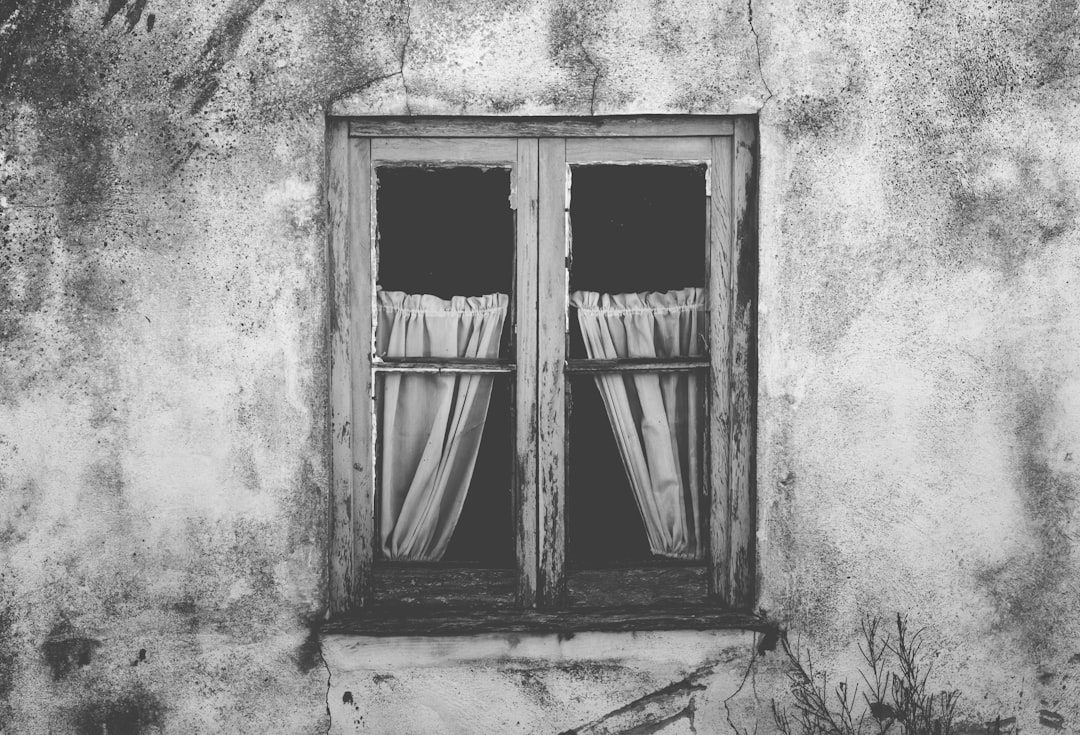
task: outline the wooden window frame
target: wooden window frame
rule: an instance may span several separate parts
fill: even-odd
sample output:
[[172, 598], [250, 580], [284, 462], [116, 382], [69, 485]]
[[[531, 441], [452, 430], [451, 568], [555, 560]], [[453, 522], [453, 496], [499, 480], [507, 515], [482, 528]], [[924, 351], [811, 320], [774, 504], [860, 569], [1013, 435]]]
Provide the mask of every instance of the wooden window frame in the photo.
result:
[[[458, 633], [492, 631], [737, 627], [754, 629], [763, 623], [750, 613], [754, 592], [754, 433], [756, 406], [756, 118], [749, 116], [645, 116], [585, 118], [328, 118], [327, 138], [329, 267], [330, 438], [332, 451], [329, 538], [329, 630], [374, 634]], [[660, 588], [668, 592], [664, 604], [567, 605], [574, 596], [565, 561], [566, 374], [611, 370], [600, 361], [566, 360], [568, 171], [575, 163], [699, 162], [707, 165], [708, 364], [635, 366], [669, 369], [705, 368], [709, 374], [706, 475], [708, 506], [705, 564], [698, 573], [677, 566], [651, 574], [642, 570], [592, 570], [576, 577], [576, 585], [622, 588], [633, 582], [647, 596]], [[403, 574], [373, 567], [375, 522], [374, 373], [393, 369], [514, 373], [514, 468], [515, 570], [449, 570], [414, 566]], [[513, 307], [516, 333], [513, 363], [399, 361], [392, 365], [372, 358], [374, 285], [374, 169], [383, 162], [510, 167], [516, 233]], [[708, 594], [701, 601], [677, 602], [682, 584], [703, 573]]]

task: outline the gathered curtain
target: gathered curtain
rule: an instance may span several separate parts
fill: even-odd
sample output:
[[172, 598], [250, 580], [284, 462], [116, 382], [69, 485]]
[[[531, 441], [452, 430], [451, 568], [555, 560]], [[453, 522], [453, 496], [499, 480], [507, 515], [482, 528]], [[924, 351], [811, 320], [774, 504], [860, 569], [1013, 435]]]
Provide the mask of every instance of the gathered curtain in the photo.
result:
[[[664, 373], [600, 374], [595, 378], [653, 554], [678, 558], [697, 558], [699, 554], [699, 502], [703, 452], [701, 422], [704, 411], [704, 380], [692, 372]], [[586, 291], [572, 292], [569, 303], [575, 308], [589, 359], [645, 358], [650, 359], [690, 357], [702, 354], [705, 299], [703, 288], [689, 288], [665, 292], [608, 294]]]
[[[380, 387], [381, 422], [380, 525], [382, 548], [387, 559], [401, 561], [436, 561], [442, 558], [459, 518], [474, 470], [485, 425], [494, 377], [490, 375], [460, 374], [390, 373], [383, 376]], [[380, 357], [411, 358], [435, 357], [473, 359], [497, 357], [509, 300], [507, 295], [498, 293], [475, 297], [455, 296], [447, 300], [431, 295], [379, 290], [376, 350]]]

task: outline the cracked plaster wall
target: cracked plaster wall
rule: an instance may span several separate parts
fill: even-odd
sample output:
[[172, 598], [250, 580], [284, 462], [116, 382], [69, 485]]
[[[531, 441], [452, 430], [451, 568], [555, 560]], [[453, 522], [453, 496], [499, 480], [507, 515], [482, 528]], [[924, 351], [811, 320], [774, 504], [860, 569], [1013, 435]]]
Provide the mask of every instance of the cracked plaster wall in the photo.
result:
[[753, 646], [749, 633], [509, 638], [445, 642], [320, 640], [312, 631], [323, 610], [327, 477], [325, 336], [324, 114], [331, 113], [552, 114], [761, 111], [758, 527], [760, 606], [840, 673], [851, 670], [859, 616], [905, 611], [932, 641], [936, 684], [961, 689], [965, 721], [1011, 718], [1026, 731], [1080, 731], [1079, 464], [1080, 346], [1076, 4], [1067, 0], [740, 2], [490, 1], [449, 2], [30, 0], [0, 3], [0, 733], [389, 732], [724, 732], [729, 722], [767, 730], [765, 700], [783, 687], [776, 655], [766, 655], [743, 681]]

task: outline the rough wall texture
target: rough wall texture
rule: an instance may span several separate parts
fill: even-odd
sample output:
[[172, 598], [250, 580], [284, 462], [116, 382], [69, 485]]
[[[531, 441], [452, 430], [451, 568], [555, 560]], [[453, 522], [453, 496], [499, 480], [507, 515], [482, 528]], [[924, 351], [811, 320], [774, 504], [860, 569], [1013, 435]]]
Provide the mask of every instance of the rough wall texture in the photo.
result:
[[324, 117], [329, 112], [510, 114], [757, 111], [761, 122], [758, 526], [760, 607], [817, 651], [825, 668], [850, 671], [860, 616], [902, 611], [928, 630], [936, 685], [962, 690], [961, 715], [972, 724], [1000, 716], [1027, 731], [1080, 731], [1080, 281], [1077, 6], [1072, 0], [737, 2], [662, 2], [238, 0], [211, 2], [24, 0], [0, 5], [0, 733], [395, 732], [723, 732], [734, 724], [768, 731], [766, 699], [783, 686], [775, 654], [752, 663], [749, 634], [502, 639], [452, 643], [322, 641], [312, 631], [323, 611], [327, 477], [325, 336]]

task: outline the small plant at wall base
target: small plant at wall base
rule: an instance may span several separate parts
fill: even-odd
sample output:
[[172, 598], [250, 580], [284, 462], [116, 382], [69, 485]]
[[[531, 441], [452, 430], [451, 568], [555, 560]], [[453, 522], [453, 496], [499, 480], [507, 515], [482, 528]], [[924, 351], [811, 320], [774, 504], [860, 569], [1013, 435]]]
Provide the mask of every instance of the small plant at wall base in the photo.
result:
[[[895, 632], [886, 630], [879, 618], [866, 618], [861, 625], [862, 642], [858, 645], [867, 668], [859, 673], [863, 682], [852, 685], [845, 679], [831, 686], [826, 672], [815, 669], [811, 654], [793, 649], [785, 635], [779, 636], [782, 648], [790, 663], [788, 676], [794, 703], [790, 706], [781, 706], [774, 700], [772, 704], [773, 719], [779, 731], [787, 735], [956, 735], [955, 711], [960, 692], [954, 691], [929, 692], [927, 682], [932, 667], [923, 656], [921, 631], [911, 632], [903, 616], [897, 615]], [[991, 723], [988, 735], [1006, 735], [1006, 731]]]

